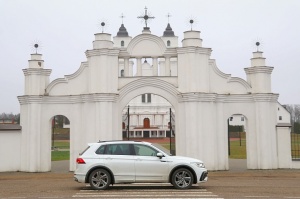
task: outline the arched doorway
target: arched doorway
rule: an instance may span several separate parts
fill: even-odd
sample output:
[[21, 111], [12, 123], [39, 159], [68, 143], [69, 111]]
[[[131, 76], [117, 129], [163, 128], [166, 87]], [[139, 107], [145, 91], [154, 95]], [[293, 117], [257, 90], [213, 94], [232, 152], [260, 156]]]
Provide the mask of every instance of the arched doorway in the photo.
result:
[[[54, 171], [69, 171], [70, 149], [70, 120], [66, 117], [63, 115], [56, 115], [51, 118], [51, 170]], [[69, 163], [62, 164], [62, 161], [68, 162]], [[62, 165], [66, 165], [64, 166], [60, 166]]]
[[144, 118], [143, 125], [144, 128], [150, 128], [150, 119], [148, 118]]
[[242, 114], [234, 114], [229, 117], [227, 121], [228, 131], [228, 147], [229, 165], [229, 169], [236, 169], [240, 170], [247, 169], [247, 149], [246, 134], [247, 130], [246, 126], [247, 122], [246, 117]]
[[[125, 124], [125, 129], [122, 125], [122, 134], [124, 140], [135, 140], [146, 141], [160, 144], [166, 148], [170, 149], [174, 155], [175, 151], [175, 136], [174, 132], [175, 128], [175, 110], [173, 106], [169, 102], [169, 101], [159, 95], [151, 93], [144, 93], [133, 98], [125, 107], [122, 112], [122, 124]], [[172, 133], [170, 133], [170, 118], [172, 121]], [[170, 109], [173, 112], [170, 115]], [[169, 117], [172, 116], [172, 118]]]

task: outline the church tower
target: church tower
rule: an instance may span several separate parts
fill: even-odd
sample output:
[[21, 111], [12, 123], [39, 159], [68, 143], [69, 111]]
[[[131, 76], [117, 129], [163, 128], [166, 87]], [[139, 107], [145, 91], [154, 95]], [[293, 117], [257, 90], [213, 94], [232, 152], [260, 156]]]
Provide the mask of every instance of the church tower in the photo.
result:
[[133, 38], [131, 37], [130, 37], [123, 23], [122, 23], [120, 28], [119, 29], [118, 33], [117, 31], [117, 36], [113, 37], [114, 47], [122, 48], [126, 48], [131, 40]]
[[164, 42], [167, 47], [167, 48], [171, 48], [178, 47], [178, 38], [179, 37], [175, 36], [174, 32], [171, 27], [170, 24], [171, 23], [168, 23], [166, 28], [164, 32], [163, 31], [163, 36], [161, 38]]
[[[128, 34], [127, 30], [124, 25], [122, 20], [121, 28], [120, 26], [119, 30], [114, 38], [113, 36], [113, 39], [114, 47], [120, 48], [121, 50], [125, 50], [132, 39], [132, 37]], [[119, 70], [118, 68], [119, 77], [125, 77], [132, 76], [133, 74], [133, 62], [131, 61], [129, 61], [129, 57], [124, 58], [126, 59], [119, 59]], [[123, 14], [122, 16], [121, 15], [122, 19], [124, 18]]]

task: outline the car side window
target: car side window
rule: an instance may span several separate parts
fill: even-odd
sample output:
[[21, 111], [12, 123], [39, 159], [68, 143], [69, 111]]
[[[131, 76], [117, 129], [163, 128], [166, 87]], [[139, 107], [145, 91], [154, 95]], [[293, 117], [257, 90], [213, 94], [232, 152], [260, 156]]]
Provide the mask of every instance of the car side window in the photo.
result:
[[134, 147], [135, 155], [140, 156], [157, 156], [155, 155], [159, 152], [151, 147], [143, 145], [135, 144], [134, 143]]
[[105, 145], [100, 146], [98, 149], [97, 149], [95, 153], [99, 155], [100, 155], [104, 154], [105, 150]]
[[106, 146], [105, 154], [118, 155], [130, 155], [130, 145], [128, 144], [110, 144]]

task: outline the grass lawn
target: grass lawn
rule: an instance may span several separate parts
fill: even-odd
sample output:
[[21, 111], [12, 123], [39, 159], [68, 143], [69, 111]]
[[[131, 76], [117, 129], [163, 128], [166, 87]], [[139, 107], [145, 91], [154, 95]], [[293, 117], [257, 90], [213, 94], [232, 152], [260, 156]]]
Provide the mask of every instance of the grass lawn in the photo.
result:
[[[69, 160], [70, 156], [69, 147], [70, 149], [70, 142], [68, 141], [55, 141], [54, 143], [54, 147], [58, 149], [60, 150], [58, 150], [52, 151], [51, 156], [52, 161], [67, 160]], [[240, 142], [239, 140], [231, 141], [230, 144], [230, 158], [235, 159], [246, 159], [246, 140], [244, 139], [242, 139], [241, 145], [240, 147]], [[162, 142], [164, 143], [158, 143], [169, 150], [170, 148], [169, 142]], [[63, 151], [59, 151], [62, 149], [63, 149]]]
[[51, 156], [51, 160], [53, 161], [68, 160], [70, 159], [70, 151], [52, 151]]
[[59, 149], [69, 149], [70, 147], [70, 142], [68, 141], [54, 141], [54, 147], [58, 148]]
[[241, 141], [241, 145], [240, 147], [240, 142], [239, 140], [231, 141], [230, 142], [230, 155], [229, 157], [233, 159], [246, 159], [246, 141], [247, 140], [243, 139]]
[[[51, 155], [51, 159], [52, 161], [69, 160], [70, 158], [70, 152], [69, 150], [70, 146], [70, 142], [68, 141], [54, 141], [54, 147], [59, 150], [56, 150], [52, 151]], [[62, 149], [64, 151], [59, 151]]]

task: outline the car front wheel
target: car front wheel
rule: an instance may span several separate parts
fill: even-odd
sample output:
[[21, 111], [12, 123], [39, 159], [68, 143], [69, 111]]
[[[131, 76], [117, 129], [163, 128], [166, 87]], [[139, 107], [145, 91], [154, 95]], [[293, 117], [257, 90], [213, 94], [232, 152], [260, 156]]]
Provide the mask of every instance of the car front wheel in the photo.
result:
[[179, 169], [178, 169], [173, 173], [172, 178], [172, 184], [175, 188], [180, 189], [187, 189], [191, 187], [193, 183], [193, 176], [191, 172], [187, 169], [183, 168]]
[[109, 173], [104, 169], [96, 169], [90, 174], [89, 178], [89, 182], [92, 188], [98, 190], [104, 190], [108, 188], [111, 182], [111, 177]]

